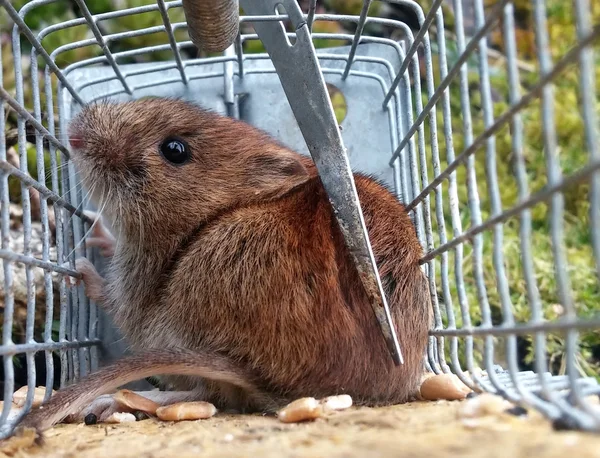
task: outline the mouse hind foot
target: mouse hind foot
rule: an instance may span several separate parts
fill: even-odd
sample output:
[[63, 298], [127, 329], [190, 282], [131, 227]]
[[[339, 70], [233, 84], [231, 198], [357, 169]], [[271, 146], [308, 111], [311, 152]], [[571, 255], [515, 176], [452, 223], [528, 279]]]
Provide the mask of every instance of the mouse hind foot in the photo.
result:
[[[117, 413], [126, 412], [131, 413], [142, 409], [136, 409], [128, 407], [122, 404], [115, 398], [114, 394], [106, 394], [98, 397], [88, 405], [78, 412], [71, 415], [65, 419], [65, 423], [80, 423], [84, 421], [87, 416], [93, 414], [97, 423], [104, 423], [112, 414]], [[152, 391], [134, 391], [133, 393], [149, 400], [161, 406], [182, 402], [197, 401], [204, 400], [202, 394], [194, 391], [162, 391], [154, 390]]]

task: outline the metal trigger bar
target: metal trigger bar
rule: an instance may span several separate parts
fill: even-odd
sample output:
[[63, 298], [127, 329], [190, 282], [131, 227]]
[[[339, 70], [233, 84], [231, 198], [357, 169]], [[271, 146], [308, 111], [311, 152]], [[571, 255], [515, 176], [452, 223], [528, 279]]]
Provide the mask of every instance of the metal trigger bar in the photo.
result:
[[293, 46], [289, 44], [282, 23], [275, 21], [255, 21], [253, 26], [271, 59], [328, 196], [346, 243], [352, 255], [365, 290], [395, 364], [403, 364], [403, 357], [372, 251], [349, 162], [315, 51], [307, 24], [296, 0], [239, 0], [246, 15], [257, 16], [274, 15], [279, 4], [284, 7], [295, 29], [296, 40]]

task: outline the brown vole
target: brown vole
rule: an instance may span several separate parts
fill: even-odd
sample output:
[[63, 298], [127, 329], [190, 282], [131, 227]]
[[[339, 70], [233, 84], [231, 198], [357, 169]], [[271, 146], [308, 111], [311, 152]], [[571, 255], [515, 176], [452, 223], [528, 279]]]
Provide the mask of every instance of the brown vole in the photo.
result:
[[[104, 417], [110, 413], [110, 397], [101, 402], [93, 399], [126, 382], [161, 374], [161, 381], [187, 399], [207, 400], [221, 409], [269, 410], [297, 397], [348, 393], [358, 405], [402, 403], [411, 398], [418, 388], [431, 317], [431, 304], [425, 276], [418, 265], [423, 252], [405, 208], [378, 182], [360, 174], [354, 176], [372, 246], [404, 354], [405, 364], [394, 367], [312, 160], [286, 148], [265, 133], [239, 121], [212, 113], [177, 99], [149, 99], [118, 104], [102, 102], [84, 107], [70, 125], [71, 156], [98, 207], [113, 227], [114, 239], [99, 230], [94, 240], [112, 257], [104, 280], [85, 258], [77, 261], [87, 291], [113, 318], [137, 355], [125, 359], [60, 392], [41, 408], [27, 415], [21, 424], [44, 429], [72, 414], [79, 418], [90, 410]], [[173, 393], [161, 391], [151, 395], [159, 403], [173, 402]]]

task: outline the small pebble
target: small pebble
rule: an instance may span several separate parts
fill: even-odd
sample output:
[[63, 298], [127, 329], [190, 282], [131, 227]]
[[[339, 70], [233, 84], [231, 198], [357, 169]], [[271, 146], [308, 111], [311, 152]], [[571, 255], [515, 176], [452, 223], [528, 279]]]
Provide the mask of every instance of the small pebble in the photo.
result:
[[495, 364], [493, 367], [494, 372], [497, 374], [502, 374], [506, 372], [508, 372], [500, 365]]
[[577, 423], [570, 417], [564, 416], [556, 419], [552, 422], [552, 426], [555, 431], [565, 431], [576, 430], [578, 427]]
[[528, 413], [527, 409], [524, 408], [520, 406], [516, 406], [505, 410], [506, 413], [516, 416], [520, 417], [521, 416], [526, 416]]
[[148, 414], [142, 411], [137, 410], [132, 414], [136, 417], [136, 421], [142, 421], [149, 418]]
[[474, 391], [473, 391], [469, 393], [468, 393], [466, 397], [467, 399], [471, 399], [476, 397], [479, 396], [480, 393], [478, 393]]
[[97, 416], [93, 413], [89, 413], [91, 414], [86, 415], [84, 419], [85, 426], [86, 425], [93, 425], [97, 424]]

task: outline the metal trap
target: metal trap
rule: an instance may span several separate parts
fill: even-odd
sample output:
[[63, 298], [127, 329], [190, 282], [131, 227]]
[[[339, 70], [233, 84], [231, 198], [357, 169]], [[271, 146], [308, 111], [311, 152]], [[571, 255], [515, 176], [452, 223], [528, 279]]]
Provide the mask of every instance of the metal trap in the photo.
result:
[[[532, 0], [528, 5], [532, 51], [525, 61], [521, 6], [506, 0], [491, 3], [434, 0], [425, 11], [412, 0], [366, 1], [356, 14], [330, 14], [314, 1], [301, 3], [325, 82], [340, 92], [346, 102], [340, 131], [352, 169], [378, 177], [407, 205], [426, 253], [421, 262], [429, 278], [435, 321], [424, 365], [433, 372], [453, 372], [474, 390], [494, 392], [572, 428], [600, 431], [598, 371], [600, 362], [600, 158], [598, 110], [598, 12], [585, 0], [576, 0], [570, 17], [573, 36], [555, 53], [552, 22], [556, 1]], [[308, 156], [308, 146], [282, 87], [280, 76], [266, 51], [250, 52], [261, 41], [250, 25], [289, 20], [286, 14], [240, 15], [240, 30], [231, 47], [219, 55], [197, 57], [182, 15], [182, 1], [120, 2], [120, 6], [99, 13], [97, 2], [79, 0], [72, 18], [35, 27], [27, 21], [38, 11], [61, 0], [32, 0], [19, 9], [2, 0], [2, 79], [0, 117], [3, 289], [3, 361], [4, 407], [0, 419], [0, 436], [6, 436], [33, 401], [31, 393], [19, 413], [7, 402], [19, 385], [46, 385], [48, 391], [74, 381], [125, 350], [109, 320], [77, 288], [67, 288], [63, 276], [78, 273], [61, 265], [84, 254], [101, 267], [102, 259], [82, 241], [91, 223], [81, 213], [88, 206], [68, 156], [65, 127], [83, 104], [106, 98], [124, 100], [152, 96], [181, 97], [262, 128], [290, 147]], [[566, 135], [560, 117], [566, 106], [574, 115], [572, 138]], [[573, 100], [558, 99], [568, 82], [573, 89]], [[126, 18], [139, 18], [143, 26], [126, 29]], [[579, 139], [582, 148], [573, 152], [568, 138]], [[78, 39], [51, 41], [67, 31]], [[289, 65], [302, 76], [303, 67], [290, 60]], [[334, 31], [320, 28], [320, 24], [336, 24]], [[296, 40], [295, 32], [287, 30], [287, 40]], [[11, 129], [10, 118], [15, 118], [16, 134]], [[569, 203], [585, 209], [574, 213]], [[37, 176], [30, 171], [35, 161]]]

